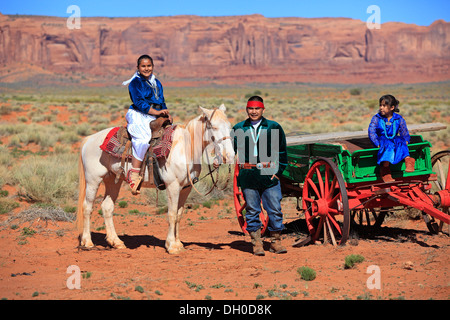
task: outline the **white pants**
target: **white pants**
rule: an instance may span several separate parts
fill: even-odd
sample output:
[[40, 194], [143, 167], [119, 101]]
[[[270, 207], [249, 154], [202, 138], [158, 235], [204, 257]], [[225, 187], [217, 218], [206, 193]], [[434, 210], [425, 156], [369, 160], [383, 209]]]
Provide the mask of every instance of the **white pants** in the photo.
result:
[[149, 144], [151, 136], [150, 122], [156, 119], [154, 116], [136, 111], [132, 109], [129, 109], [126, 115], [128, 133], [131, 135], [132, 141], [132, 152], [134, 157], [139, 161], [143, 161], [145, 154], [149, 148]]

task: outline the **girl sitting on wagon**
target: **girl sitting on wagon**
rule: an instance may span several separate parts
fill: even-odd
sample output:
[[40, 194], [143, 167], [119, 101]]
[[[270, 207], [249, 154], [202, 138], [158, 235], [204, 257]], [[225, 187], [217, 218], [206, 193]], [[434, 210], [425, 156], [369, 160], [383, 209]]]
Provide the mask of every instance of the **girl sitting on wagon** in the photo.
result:
[[410, 142], [410, 136], [404, 118], [398, 114], [399, 110], [398, 108], [399, 102], [393, 95], [383, 95], [379, 100], [379, 112], [372, 119], [368, 129], [369, 137], [375, 147], [379, 147], [377, 158], [377, 163], [381, 166], [380, 171], [383, 182], [391, 182], [395, 181], [392, 177], [389, 165], [400, 163], [404, 158], [406, 166], [405, 172], [414, 172], [415, 160], [410, 156], [407, 144]]

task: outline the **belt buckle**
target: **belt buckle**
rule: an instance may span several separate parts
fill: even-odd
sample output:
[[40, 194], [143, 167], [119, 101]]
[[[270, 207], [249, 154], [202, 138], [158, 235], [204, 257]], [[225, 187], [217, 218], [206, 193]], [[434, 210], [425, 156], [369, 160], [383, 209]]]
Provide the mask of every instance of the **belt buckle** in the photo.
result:
[[263, 169], [263, 164], [261, 163], [257, 163], [256, 166], [256, 168], [260, 170]]

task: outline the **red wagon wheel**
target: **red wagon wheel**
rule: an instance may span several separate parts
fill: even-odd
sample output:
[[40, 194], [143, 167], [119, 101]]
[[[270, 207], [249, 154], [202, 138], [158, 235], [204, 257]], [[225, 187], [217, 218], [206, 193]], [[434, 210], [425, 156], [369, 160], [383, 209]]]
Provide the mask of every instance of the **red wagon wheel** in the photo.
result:
[[[437, 176], [437, 180], [432, 182], [432, 188], [430, 192], [432, 194], [439, 191], [446, 189], [450, 189], [450, 150], [445, 150], [439, 152], [432, 156], [431, 160], [433, 172], [436, 172]], [[441, 221], [437, 223], [434, 218], [424, 212], [422, 212], [424, 220], [425, 220], [427, 227], [432, 234], [437, 234], [442, 231], [444, 223]], [[442, 207], [441, 211], [447, 214], [450, 214], [449, 207]]]
[[324, 158], [320, 158], [312, 164], [306, 176], [303, 189], [302, 199], [306, 222], [309, 231], [313, 242], [319, 241], [325, 243], [330, 241], [335, 245], [343, 245], [347, 241], [350, 228], [350, 216], [347, 191], [343, 177], [335, 163], [328, 159]]
[[[247, 224], [245, 220], [245, 213], [246, 203], [242, 192], [237, 184], [237, 178], [239, 174], [239, 165], [235, 164], [234, 176], [233, 181], [233, 185], [234, 203], [237, 216], [239, 224], [242, 230], [246, 234], [248, 234], [247, 229], [246, 231]], [[262, 235], [266, 231], [269, 220], [268, 216], [263, 209], [260, 215], [260, 219], [262, 223], [261, 233]], [[261, 206], [262, 208], [262, 203]]]

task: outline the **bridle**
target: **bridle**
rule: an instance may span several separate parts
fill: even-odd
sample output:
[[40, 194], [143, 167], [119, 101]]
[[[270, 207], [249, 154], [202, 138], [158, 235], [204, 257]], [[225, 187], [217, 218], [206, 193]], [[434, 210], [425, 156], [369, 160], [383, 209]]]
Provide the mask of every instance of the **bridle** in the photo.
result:
[[[220, 151], [219, 144], [220, 144], [224, 141], [230, 139], [231, 141], [231, 136], [225, 136], [217, 140], [213, 134], [211, 134], [211, 142], [213, 143], [214, 147], [215, 155], [216, 159], [220, 160]], [[205, 118], [205, 124], [206, 122], [205, 131], [208, 130], [214, 131], [213, 130], [212, 124], [210, 119], [212, 119], [217, 109], [214, 109], [212, 113], [210, 118], [206, 117]], [[222, 155], [222, 161], [219, 161], [219, 164], [223, 163], [226, 156]]]
[[[198, 194], [205, 196], [212, 192], [213, 189], [216, 188], [220, 190], [224, 190], [227, 186], [231, 176], [231, 169], [230, 165], [227, 179], [224, 186], [220, 189], [217, 185], [219, 175], [219, 171], [220, 166], [224, 161], [225, 155], [220, 153], [220, 144], [229, 139], [232, 140], [231, 136], [225, 136], [217, 140], [213, 133], [213, 127], [210, 119], [212, 119], [217, 109], [214, 109], [210, 117], [205, 116], [204, 119], [205, 125], [205, 129], [202, 136], [203, 138], [208, 130], [212, 131], [211, 132], [211, 142], [207, 144], [204, 149], [206, 149], [210, 143], [213, 143], [214, 147], [215, 158], [219, 162], [219, 167], [212, 169], [208, 152], [206, 154], [209, 172], [204, 176], [200, 179], [196, 177], [191, 180], [191, 176], [188, 162], [186, 162], [187, 169], [187, 173], [190, 184]], [[194, 184], [206, 177], [206, 176], [211, 175], [212, 185], [211, 189], [207, 193], [203, 194], [196, 188]], [[216, 178], [213, 177], [213, 172], [216, 171]]]

